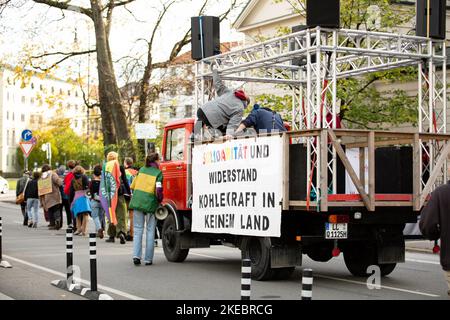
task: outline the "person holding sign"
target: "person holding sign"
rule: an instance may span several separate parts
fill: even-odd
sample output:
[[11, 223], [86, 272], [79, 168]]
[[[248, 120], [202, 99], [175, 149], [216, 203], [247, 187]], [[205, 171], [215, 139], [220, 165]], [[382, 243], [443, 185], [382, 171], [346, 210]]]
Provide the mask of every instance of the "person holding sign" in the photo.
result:
[[59, 230], [61, 227], [61, 213], [60, 208], [62, 201], [60, 190], [60, 186], [62, 186], [63, 182], [56, 173], [52, 172], [49, 164], [43, 165], [41, 170], [42, 174], [41, 178], [38, 181], [38, 193], [40, 198], [41, 204], [45, 211], [48, 211], [50, 223], [49, 226], [49, 230]]
[[197, 110], [197, 120], [194, 133], [199, 134], [202, 127], [205, 129], [216, 129], [228, 136], [233, 136], [235, 131], [241, 122], [243, 117], [244, 109], [250, 104], [250, 100], [246, 93], [242, 89], [232, 90], [226, 87], [221, 80], [217, 70], [213, 68], [213, 81], [217, 95], [217, 98], [206, 103]]

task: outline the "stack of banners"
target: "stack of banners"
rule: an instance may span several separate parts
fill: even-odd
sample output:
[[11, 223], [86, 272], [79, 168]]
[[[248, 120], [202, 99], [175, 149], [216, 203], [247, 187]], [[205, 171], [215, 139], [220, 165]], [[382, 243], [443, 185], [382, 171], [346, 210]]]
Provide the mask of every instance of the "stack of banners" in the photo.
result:
[[283, 139], [279, 136], [269, 136], [256, 139], [244, 139], [227, 141], [221, 144], [207, 144], [195, 146], [193, 152], [193, 204], [192, 231], [210, 233], [224, 233], [240, 235], [280, 237], [281, 224], [283, 171]]

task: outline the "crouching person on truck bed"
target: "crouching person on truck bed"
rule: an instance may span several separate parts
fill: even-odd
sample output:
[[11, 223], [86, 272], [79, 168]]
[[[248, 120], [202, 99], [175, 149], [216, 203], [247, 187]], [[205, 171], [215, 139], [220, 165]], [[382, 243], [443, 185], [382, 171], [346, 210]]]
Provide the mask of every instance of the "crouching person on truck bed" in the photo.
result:
[[257, 134], [263, 133], [269, 133], [273, 131], [278, 132], [282, 132], [287, 131], [284, 124], [283, 120], [277, 112], [265, 107], [261, 107], [257, 104], [254, 104], [253, 109], [249, 115], [242, 121], [235, 133], [237, 136], [243, 133], [245, 129], [250, 128], [254, 128]]
[[140, 169], [131, 186], [133, 193], [129, 208], [133, 210], [134, 233], [133, 244], [133, 261], [135, 265], [141, 265], [142, 245], [142, 241], [144, 226], [146, 223], [146, 247], [144, 259], [145, 265], [151, 265], [153, 260], [154, 250], [154, 242], [156, 221], [154, 213], [163, 199], [163, 192], [162, 185], [163, 177], [162, 173], [159, 169], [159, 163], [160, 159], [158, 153], [152, 153], [146, 157], [145, 166]]
[[201, 129], [215, 129], [220, 131], [223, 135], [232, 136], [242, 120], [244, 109], [250, 104], [250, 100], [246, 93], [242, 89], [236, 90], [232, 90], [226, 87], [221, 80], [217, 70], [213, 68], [213, 81], [217, 95], [217, 98], [206, 103], [197, 109], [197, 120], [194, 131], [196, 135], [200, 135]]
[[450, 295], [450, 217], [449, 213], [450, 209], [450, 181], [446, 184], [440, 186], [433, 191], [429, 200], [425, 207], [422, 209], [420, 222], [419, 223], [420, 230], [425, 238], [432, 240], [436, 240], [441, 239], [441, 245], [440, 262], [446, 278], [448, 286], [448, 295]]

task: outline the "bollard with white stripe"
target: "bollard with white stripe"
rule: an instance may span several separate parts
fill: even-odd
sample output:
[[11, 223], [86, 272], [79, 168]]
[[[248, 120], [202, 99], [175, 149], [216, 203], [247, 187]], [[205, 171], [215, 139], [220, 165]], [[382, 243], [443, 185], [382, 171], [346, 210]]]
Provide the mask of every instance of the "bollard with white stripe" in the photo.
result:
[[242, 259], [242, 263], [241, 282], [241, 300], [250, 300], [251, 292], [251, 260], [249, 259]]
[[72, 283], [73, 271], [73, 230], [72, 228], [67, 228], [66, 231], [66, 255], [67, 275], [67, 284], [68, 288]]
[[89, 236], [89, 241], [90, 261], [90, 271], [91, 289], [89, 289], [93, 292], [97, 292], [97, 265], [96, 258], [97, 260], [96, 253], [96, 233], [90, 233]]
[[0, 267], [7, 268], [11, 268], [12, 266], [6, 261], [2, 259], [2, 219], [0, 216]]
[[312, 300], [312, 295], [313, 275], [313, 270], [311, 269], [305, 269], [303, 270], [302, 281], [302, 300]]

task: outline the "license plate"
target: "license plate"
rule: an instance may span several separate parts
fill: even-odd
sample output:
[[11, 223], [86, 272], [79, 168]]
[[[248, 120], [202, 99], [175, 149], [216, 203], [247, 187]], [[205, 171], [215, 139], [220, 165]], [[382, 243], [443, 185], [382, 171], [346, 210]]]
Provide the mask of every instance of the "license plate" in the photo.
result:
[[325, 238], [328, 239], [347, 239], [348, 235], [348, 224], [346, 223], [326, 223], [325, 226]]

